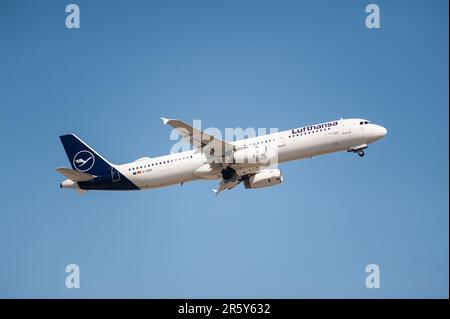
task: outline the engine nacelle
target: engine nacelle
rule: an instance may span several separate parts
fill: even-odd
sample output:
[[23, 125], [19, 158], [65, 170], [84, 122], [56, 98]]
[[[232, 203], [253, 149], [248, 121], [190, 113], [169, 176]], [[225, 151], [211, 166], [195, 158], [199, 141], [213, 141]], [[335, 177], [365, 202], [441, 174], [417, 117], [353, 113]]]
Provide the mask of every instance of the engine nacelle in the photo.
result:
[[266, 165], [273, 164], [277, 158], [277, 151], [266, 146], [261, 146], [259, 147], [250, 147], [239, 150], [233, 153], [233, 163], [238, 164], [257, 164]]
[[272, 186], [283, 183], [283, 177], [281, 171], [278, 169], [266, 169], [268, 170], [263, 170], [249, 177], [244, 183], [245, 188], [260, 188]]

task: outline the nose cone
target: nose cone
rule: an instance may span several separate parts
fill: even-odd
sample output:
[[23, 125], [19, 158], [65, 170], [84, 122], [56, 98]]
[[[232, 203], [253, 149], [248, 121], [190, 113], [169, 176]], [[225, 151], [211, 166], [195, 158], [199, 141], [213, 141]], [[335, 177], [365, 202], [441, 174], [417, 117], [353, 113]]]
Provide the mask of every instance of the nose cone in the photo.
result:
[[375, 125], [373, 130], [374, 138], [376, 139], [380, 139], [384, 137], [387, 133], [387, 129], [379, 125]]

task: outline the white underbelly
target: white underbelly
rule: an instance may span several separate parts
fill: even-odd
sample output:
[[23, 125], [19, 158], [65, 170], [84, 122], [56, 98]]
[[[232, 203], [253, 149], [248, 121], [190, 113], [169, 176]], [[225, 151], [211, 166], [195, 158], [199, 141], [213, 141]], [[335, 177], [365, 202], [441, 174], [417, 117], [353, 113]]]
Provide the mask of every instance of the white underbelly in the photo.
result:
[[169, 167], [163, 167], [159, 169], [152, 172], [148, 177], [143, 179], [138, 182], [139, 183], [138, 187], [143, 188], [151, 188], [162, 187], [171, 185], [175, 184], [179, 184], [195, 180], [199, 178], [192, 173], [198, 168], [201, 163], [195, 161], [191, 163], [182, 163]]

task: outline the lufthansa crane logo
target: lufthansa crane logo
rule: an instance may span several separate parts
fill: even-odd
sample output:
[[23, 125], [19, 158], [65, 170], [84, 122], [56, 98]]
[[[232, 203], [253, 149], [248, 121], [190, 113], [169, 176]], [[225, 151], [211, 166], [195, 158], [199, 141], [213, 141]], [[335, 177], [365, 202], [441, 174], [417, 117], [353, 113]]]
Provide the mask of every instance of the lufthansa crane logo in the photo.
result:
[[74, 156], [73, 161], [73, 165], [75, 169], [81, 172], [85, 172], [90, 170], [93, 166], [95, 162], [95, 160], [94, 156], [90, 151], [84, 150], [79, 152]]

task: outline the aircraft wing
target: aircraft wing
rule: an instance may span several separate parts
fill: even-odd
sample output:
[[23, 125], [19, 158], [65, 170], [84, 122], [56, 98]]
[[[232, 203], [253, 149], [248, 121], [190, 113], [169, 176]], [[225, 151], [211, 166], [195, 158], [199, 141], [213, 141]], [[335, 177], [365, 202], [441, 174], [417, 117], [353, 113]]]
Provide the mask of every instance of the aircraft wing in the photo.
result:
[[164, 125], [168, 124], [180, 132], [184, 136], [189, 138], [191, 144], [195, 147], [204, 150], [202, 151], [211, 155], [222, 155], [229, 151], [231, 151], [235, 148], [232, 144], [217, 138], [202, 131], [197, 129], [190, 125], [182, 121], [174, 119], [161, 118]]
[[226, 181], [222, 180], [219, 184], [219, 186], [217, 189], [213, 189], [213, 192], [217, 195], [221, 192], [225, 190], [230, 190], [236, 186], [242, 181], [238, 179], [237, 179], [233, 181]]

